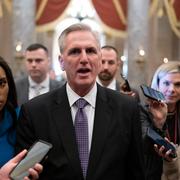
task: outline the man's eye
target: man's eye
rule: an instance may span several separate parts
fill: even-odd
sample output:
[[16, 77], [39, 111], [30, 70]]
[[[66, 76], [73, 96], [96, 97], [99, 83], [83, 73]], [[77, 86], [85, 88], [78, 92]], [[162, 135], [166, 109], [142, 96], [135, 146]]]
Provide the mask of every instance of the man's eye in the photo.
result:
[[71, 49], [68, 54], [71, 55], [81, 54], [79, 53], [81, 52], [80, 49], [74, 48], [76, 49]]
[[116, 63], [113, 61], [109, 61], [109, 65], [112, 65]]
[[38, 58], [36, 59], [27, 59], [27, 62], [31, 64], [32, 62], [39, 63], [43, 61], [45, 59]]
[[98, 51], [94, 48], [88, 48], [87, 50], [86, 48], [86, 53], [92, 53], [96, 54], [97, 52]]
[[43, 61], [43, 59], [39, 58], [38, 58], [34, 60], [36, 61], [34, 62], [39, 63]]
[[33, 61], [33, 59], [27, 59], [28, 64], [29, 63], [32, 63]]
[[105, 64], [105, 62], [106, 61], [102, 60], [102, 64]]

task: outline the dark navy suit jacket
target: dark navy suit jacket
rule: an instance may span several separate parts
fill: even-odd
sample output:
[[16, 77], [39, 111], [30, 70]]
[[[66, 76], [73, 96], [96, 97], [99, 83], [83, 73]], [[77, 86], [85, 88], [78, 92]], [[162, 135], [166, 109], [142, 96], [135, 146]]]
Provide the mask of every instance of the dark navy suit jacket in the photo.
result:
[[[142, 140], [141, 127], [139, 115], [139, 107], [136, 101], [132, 98], [115, 91], [97, 85], [97, 94], [93, 132], [89, 163], [86, 180], [144, 180], [144, 166], [142, 146]], [[40, 139], [52, 143], [53, 147], [44, 165], [44, 170], [40, 175], [40, 179], [47, 180], [81, 180], [83, 179], [75, 136], [75, 133], [72, 119], [70, 106], [68, 100], [65, 86], [40, 96], [31, 100], [27, 103], [22, 105], [18, 127], [17, 130], [17, 142], [16, 147], [17, 152], [25, 148], [29, 148], [36, 140]]]

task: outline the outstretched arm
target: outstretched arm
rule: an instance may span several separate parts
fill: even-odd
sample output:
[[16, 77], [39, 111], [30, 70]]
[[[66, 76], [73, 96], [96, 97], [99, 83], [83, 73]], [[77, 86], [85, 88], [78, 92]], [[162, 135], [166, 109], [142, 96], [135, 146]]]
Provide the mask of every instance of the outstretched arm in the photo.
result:
[[[10, 180], [10, 177], [9, 176], [14, 167], [21, 161], [26, 154], [27, 152], [27, 150], [24, 150], [22, 151], [12, 159], [7, 162], [0, 170], [0, 179], [6, 180]], [[38, 164], [37, 163], [34, 167], [29, 169], [29, 171], [31, 178], [32, 179], [34, 180], [39, 178], [39, 174], [41, 173], [43, 168], [42, 165]], [[24, 180], [31, 180], [27, 177], [24, 177]]]

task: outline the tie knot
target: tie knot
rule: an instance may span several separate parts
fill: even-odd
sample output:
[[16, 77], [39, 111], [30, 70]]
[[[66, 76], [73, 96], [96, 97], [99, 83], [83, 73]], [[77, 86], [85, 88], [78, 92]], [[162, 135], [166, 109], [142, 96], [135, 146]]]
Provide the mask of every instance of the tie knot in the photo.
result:
[[75, 103], [77, 107], [81, 109], [85, 107], [88, 103], [85, 99], [81, 98], [79, 99], [78, 99]]

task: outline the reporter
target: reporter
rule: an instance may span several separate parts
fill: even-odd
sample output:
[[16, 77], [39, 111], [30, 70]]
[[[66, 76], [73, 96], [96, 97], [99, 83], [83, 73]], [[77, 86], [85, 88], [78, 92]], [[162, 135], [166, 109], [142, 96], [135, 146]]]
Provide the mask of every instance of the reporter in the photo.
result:
[[0, 147], [0, 167], [1, 167], [15, 155], [14, 148], [15, 143], [16, 139], [16, 131], [17, 119], [19, 115], [19, 109], [17, 102], [17, 98], [15, 85], [13, 76], [10, 67], [2, 57], [0, 57]]
[[180, 145], [180, 61], [170, 61], [159, 66], [154, 75], [152, 81], [151, 87], [163, 93], [165, 97], [165, 102], [160, 102], [162, 103], [150, 101], [151, 102], [146, 110], [142, 113], [144, 117], [140, 119], [143, 119], [142, 123], [145, 146], [145, 155], [147, 180], [156, 180], [154, 179], [160, 180], [163, 172], [164, 173], [162, 156], [163, 158], [166, 154], [162, 153], [164, 147], [156, 147], [156, 153], [154, 150], [147, 142], [146, 133], [148, 127], [150, 126], [154, 128], [162, 137], [166, 137], [175, 144]]
[[[27, 150], [24, 150], [21, 152], [13, 158], [6, 163], [0, 170], [0, 179], [3, 180], [10, 180], [10, 177], [9, 176], [14, 167], [19, 163], [17, 162], [20, 162], [26, 154], [27, 152]], [[34, 180], [39, 178], [39, 174], [41, 173], [43, 168], [42, 165], [38, 164], [37, 163], [34, 167], [29, 169], [30, 177], [31, 175], [31, 180]], [[24, 180], [30, 180], [30, 178], [26, 177], [24, 177]]]

